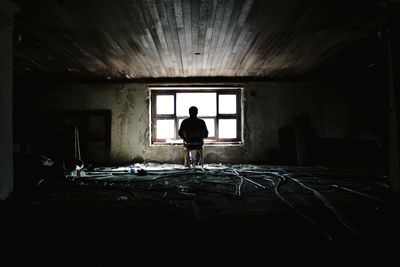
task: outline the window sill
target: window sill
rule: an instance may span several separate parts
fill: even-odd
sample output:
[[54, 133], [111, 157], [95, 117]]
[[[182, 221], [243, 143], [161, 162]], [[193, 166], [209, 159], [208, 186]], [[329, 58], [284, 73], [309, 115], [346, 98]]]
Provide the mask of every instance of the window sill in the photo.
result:
[[[226, 142], [217, 142], [209, 141], [205, 140], [204, 145], [204, 147], [219, 146], [229, 147], [234, 146], [243, 146], [244, 144], [244, 143], [239, 141], [235, 142], [228, 141]], [[157, 141], [150, 144], [150, 146], [182, 146], [183, 144], [183, 143], [180, 139], [179, 141], [175, 141], [167, 142]]]

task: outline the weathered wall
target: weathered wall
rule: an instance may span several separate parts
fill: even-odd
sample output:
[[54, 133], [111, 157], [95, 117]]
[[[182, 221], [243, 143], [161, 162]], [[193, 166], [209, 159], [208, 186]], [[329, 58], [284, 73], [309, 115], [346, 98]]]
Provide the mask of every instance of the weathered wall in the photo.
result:
[[148, 118], [148, 114], [147, 93], [145, 84], [129, 84], [125, 85], [121, 84], [81, 84], [77, 85], [65, 85], [49, 86], [40, 99], [40, 108], [47, 110], [111, 110], [111, 160], [115, 162], [125, 161], [147, 152]]
[[[286, 125], [291, 125], [295, 116], [306, 114], [309, 118], [311, 127], [315, 129], [317, 136], [322, 137], [334, 137], [347, 138], [351, 137], [355, 131], [352, 104], [352, 98], [347, 96], [345, 92], [327, 87], [315, 82], [252, 82], [244, 84], [244, 146], [206, 146], [205, 151], [205, 162], [241, 163], [245, 162], [270, 163], [279, 150], [279, 128]], [[116, 84], [108, 83], [106, 84], [87, 84], [49, 85], [43, 88], [39, 103], [40, 108], [46, 110], [82, 110], [105, 109], [111, 110], [112, 115], [111, 124], [111, 162], [128, 162], [140, 157], [147, 161], [172, 162], [178, 163], [182, 161], [183, 154], [180, 146], [150, 146], [149, 139], [149, 122], [148, 91], [145, 83]]]
[[309, 118], [310, 126], [315, 129], [317, 137], [328, 137], [347, 138], [351, 136], [352, 131], [353, 117], [350, 100], [344, 93], [315, 82], [270, 82], [266, 83], [250, 83], [246, 85], [247, 89], [247, 110], [246, 115], [248, 130], [246, 147], [249, 161], [266, 161], [271, 160], [279, 149], [279, 128], [286, 126], [293, 125], [294, 118], [298, 116], [305, 115]]

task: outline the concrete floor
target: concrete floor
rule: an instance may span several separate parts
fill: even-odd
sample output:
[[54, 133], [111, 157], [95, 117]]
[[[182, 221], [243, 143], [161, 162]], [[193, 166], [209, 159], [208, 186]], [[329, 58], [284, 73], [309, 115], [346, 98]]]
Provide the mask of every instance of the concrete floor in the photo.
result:
[[[206, 165], [202, 168], [185, 169], [180, 165], [155, 164], [149, 163], [120, 167], [107, 167], [84, 169], [79, 173], [67, 173], [66, 179], [40, 179], [34, 183], [25, 182], [10, 200], [1, 203], [3, 231], [6, 229], [2, 239], [4, 255], [10, 255], [12, 263], [26, 262], [55, 265], [86, 264], [99, 266], [135, 264], [139, 262], [147, 264], [155, 263], [180, 265], [213, 264], [279, 265], [284, 266], [302, 265], [313, 266], [388, 266], [391, 261], [397, 261], [398, 243], [400, 239], [399, 196], [391, 194], [387, 184], [387, 177], [375, 172], [333, 169], [318, 167], [309, 168], [278, 166], [244, 165]], [[131, 173], [133, 169], [146, 171], [144, 173]]]

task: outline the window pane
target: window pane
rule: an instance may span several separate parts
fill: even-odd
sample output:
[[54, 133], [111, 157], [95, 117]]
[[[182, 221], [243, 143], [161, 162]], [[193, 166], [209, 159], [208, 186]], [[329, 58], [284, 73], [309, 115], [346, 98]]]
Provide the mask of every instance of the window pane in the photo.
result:
[[207, 118], [203, 120], [205, 121], [208, 131], [209, 131], [209, 135], [207, 136], [211, 137], [215, 137], [215, 120], [211, 118]]
[[173, 139], [175, 136], [174, 131], [175, 133], [174, 120], [157, 120], [156, 123], [156, 138], [159, 139]]
[[184, 119], [185, 118], [180, 118], [178, 121], [178, 126], [179, 124], [178, 130], [180, 128], [181, 124]]
[[157, 95], [156, 98], [156, 114], [174, 114], [174, 96], [172, 95]]
[[219, 138], [237, 138], [237, 136], [236, 119], [220, 119], [219, 122]]
[[236, 95], [228, 95], [223, 94], [219, 95], [219, 114], [236, 114]]
[[216, 93], [176, 93], [176, 102], [177, 116], [189, 116], [189, 109], [191, 106], [195, 106], [199, 109], [198, 116], [216, 116]]

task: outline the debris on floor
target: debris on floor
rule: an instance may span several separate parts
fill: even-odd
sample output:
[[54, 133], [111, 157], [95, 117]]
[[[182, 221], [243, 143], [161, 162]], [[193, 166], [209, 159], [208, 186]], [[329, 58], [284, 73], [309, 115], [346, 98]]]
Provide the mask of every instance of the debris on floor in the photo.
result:
[[[234, 262], [236, 254], [246, 257], [267, 253], [271, 256], [281, 257], [290, 252], [291, 257], [281, 258], [280, 262], [310, 263], [312, 259], [317, 259], [318, 266], [336, 266], [350, 264], [366, 266], [369, 262], [384, 264], [388, 258], [381, 258], [388, 253], [394, 253], [394, 248], [389, 245], [400, 237], [398, 213], [400, 208], [399, 197], [391, 193], [384, 174], [362, 171], [316, 167], [292, 167], [288, 166], [207, 164], [201, 167], [189, 169], [173, 164], [142, 163], [127, 166], [86, 168], [66, 173], [64, 184], [53, 186], [58, 180], [38, 184], [35, 190], [41, 194], [20, 196], [25, 199], [6, 221], [14, 226], [9, 238], [14, 239], [26, 235], [46, 245], [56, 241], [58, 246], [79, 249], [100, 250], [115, 249], [119, 251], [132, 250], [141, 256], [153, 253], [170, 254], [178, 253], [188, 256], [196, 256], [199, 251], [206, 250], [210, 252], [205, 258], [213, 256], [225, 262]], [[58, 228], [62, 233], [56, 238], [51, 234]], [[23, 245], [34, 245], [34, 240]], [[28, 225], [21, 225], [25, 221], [30, 221]]]

